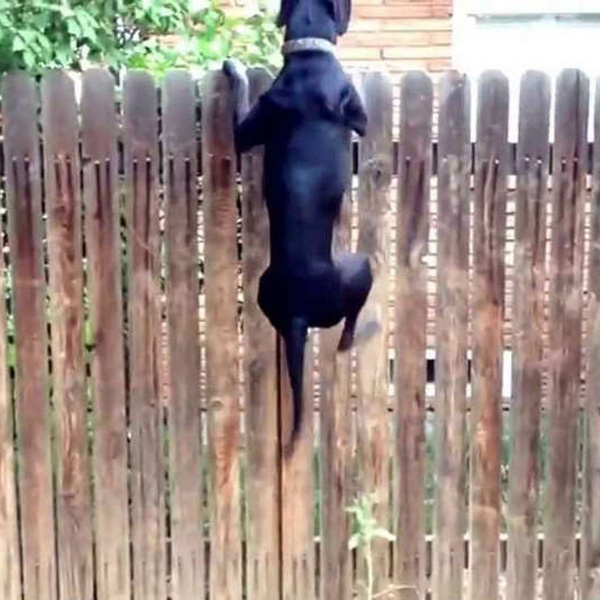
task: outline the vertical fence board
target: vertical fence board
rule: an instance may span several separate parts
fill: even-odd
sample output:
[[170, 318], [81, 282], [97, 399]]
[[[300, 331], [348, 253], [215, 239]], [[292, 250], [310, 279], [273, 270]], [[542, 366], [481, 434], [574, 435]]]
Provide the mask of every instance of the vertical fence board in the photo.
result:
[[200, 363], [198, 245], [197, 147], [195, 121], [196, 96], [194, 83], [188, 73], [174, 72], [168, 74], [164, 82], [162, 100], [163, 114], [164, 168], [166, 185], [167, 243], [167, 307], [170, 371], [170, 462], [172, 566], [172, 593], [174, 600], [204, 596], [204, 541], [202, 501], [202, 445], [201, 430]]
[[11, 388], [8, 364], [8, 334], [5, 295], [5, 274], [4, 263], [0, 263], [0, 270], [0, 530], [3, 534], [0, 538], [0, 596], [6, 600], [21, 600], [21, 571], [18, 526], [17, 493], [16, 493], [13, 412]]
[[60, 598], [67, 600], [74, 598], [92, 598], [93, 588], [92, 537], [89, 459], [88, 455], [86, 389], [83, 340], [83, 286], [81, 224], [81, 204], [77, 112], [72, 79], [64, 72], [55, 71], [44, 76], [41, 87], [42, 101], [42, 117], [45, 169], [45, 197], [48, 220], [47, 228], [50, 282], [53, 397], [57, 424], [57, 524], [59, 563], [59, 582]]
[[[242, 209], [244, 314], [243, 315], [247, 471], [246, 476], [247, 506], [247, 549], [246, 572], [248, 600], [270, 600], [280, 587], [279, 525], [280, 511], [279, 505], [277, 371], [276, 333], [260, 309], [257, 302], [259, 279], [269, 262], [269, 222], [262, 188], [263, 150], [259, 147], [243, 156], [242, 169], [243, 178]], [[265, 70], [249, 71], [250, 101], [254, 102], [270, 86], [272, 79]]]
[[116, 137], [117, 131], [113, 77], [107, 72], [97, 68], [84, 73], [81, 105], [85, 230], [91, 333], [92, 392], [94, 403], [94, 425], [93, 465], [96, 560], [96, 577], [99, 600], [125, 600], [130, 598], [129, 528], [127, 485], [127, 452], [125, 410], [125, 374], [123, 336], [120, 245], [118, 230], [119, 207], [117, 195], [117, 175], [118, 171]]
[[466, 471], [465, 466], [465, 426], [467, 366], [468, 275], [470, 174], [470, 86], [467, 78], [454, 71], [446, 74], [440, 82], [440, 100], [438, 161], [438, 223], [436, 334], [436, 449], [435, 472], [436, 476], [432, 591], [434, 600], [461, 600], [463, 592]]
[[212, 597], [224, 600], [238, 600], [241, 596], [241, 550], [239, 456], [240, 430], [239, 403], [237, 307], [237, 265], [235, 157], [233, 141], [232, 99], [228, 82], [221, 72], [212, 72], [206, 77], [202, 103], [205, 243], [206, 303], [207, 322], [206, 327], [206, 359], [209, 426], [211, 551], [210, 556], [210, 588]]
[[501, 432], [502, 334], [504, 310], [504, 261], [508, 148], [507, 137], [508, 115], [508, 82], [504, 75], [495, 71], [487, 71], [480, 77], [478, 89], [478, 111], [475, 174], [475, 198], [473, 230], [474, 271], [473, 276], [473, 403], [470, 427], [471, 431], [470, 480], [470, 580], [472, 600], [495, 600], [498, 596], [498, 572], [501, 492], [500, 488]]
[[577, 450], [577, 426], [580, 389], [582, 310], [583, 234], [587, 122], [589, 89], [587, 78], [578, 70], [565, 70], [558, 76], [556, 92], [555, 135], [553, 155], [552, 230], [550, 273], [549, 372], [549, 439], [547, 499], [545, 521], [544, 574], [544, 597], [548, 600], [560, 600], [573, 597], [575, 570], [575, 518]]
[[292, 398], [285, 356], [285, 347], [283, 339], [279, 336], [277, 343], [279, 371], [278, 382], [280, 410], [280, 500], [281, 514], [280, 537], [281, 575], [281, 600], [314, 600], [315, 592], [314, 506], [313, 445], [314, 413], [312, 409], [314, 400], [313, 338], [309, 333], [306, 346], [304, 377], [305, 408], [300, 433], [296, 439], [293, 453], [290, 455], [285, 451], [291, 434], [292, 413]]
[[129, 407], [131, 438], [131, 519], [133, 547], [134, 598], [144, 600], [158, 600], [164, 598], [166, 581], [165, 500], [162, 412], [160, 388], [161, 343], [160, 326], [159, 240], [157, 195], [158, 155], [156, 87], [149, 74], [134, 71], [127, 74], [124, 83], [124, 98], [125, 164], [127, 199], [127, 216], [129, 247], [128, 294]]
[[[376, 319], [381, 327], [379, 333], [357, 348], [357, 456], [358, 486], [360, 493], [374, 494], [374, 514], [380, 526], [390, 529], [390, 435], [388, 405], [389, 270], [390, 186], [392, 167], [392, 86], [388, 78], [378, 73], [369, 73], [363, 79], [363, 94], [368, 121], [368, 130], [359, 147], [359, 185], [357, 201], [359, 222], [358, 251], [366, 253], [369, 257], [374, 279], [373, 285], [363, 312], [365, 319]], [[389, 585], [390, 549], [387, 540], [375, 540], [373, 544], [373, 587], [376, 594], [382, 591]], [[365, 579], [367, 566], [362, 555], [357, 567], [358, 579]], [[367, 598], [367, 590], [359, 589], [359, 598]]]
[[427, 251], [429, 216], [429, 192], [431, 168], [431, 131], [433, 92], [431, 80], [425, 74], [415, 71], [404, 75], [401, 85], [400, 143], [399, 158], [400, 164], [397, 230], [397, 260], [395, 338], [395, 393], [396, 399], [395, 482], [395, 583], [400, 586], [399, 597], [404, 599], [425, 598], [425, 471], [426, 467], [424, 422], [425, 416], [427, 285], [427, 268], [425, 257]]
[[551, 88], [549, 77], [539, 72], [526, 72], [521, 81], [519, 120], [519, 139], [517, 153], [517, 184], [514, 267], [513, 310], [513, 376], [512, 380], [510, 473], [508, 508], [508, 597], [526, 600], [534, 600], [536, 595], [538, 556], [537, 522], [538, 518], [539, 450], [539, 436], [542, 381], [543, 338], [547, 187], [549, 148], [548, 138]]
[[[319, 334], [320, 419], [320, 464], [321, 496], [320, 569], [320, 598], [345, 598], [351, 596], [351, 555], [348, 548], [349, 528], [349, 518], [345, 509], [350, 499], [350, 455], [351, 451], [350, 430], [350, 352], [339, 353], [337, 350], [343, 326], [343, 322], [334, 327], [323, 331]], [[350, 250], [351, 221], [351, 171], [347, 176], [348, 188], [342, 203], [339, 224], [334, 232], [333, 258]]]
[[19, 479], [23, 556], [24, 600], [54, 600], [56, 596], [56, 569], [51, 462], [47, 343], [45, 311], [45, 284], [43, 266], [41, 201], [41, 169], [39, 155], [37, 124], [37, 92], [33, 79], [21, 72], [4, 76], [2, 90], [4, 129], [4, 152], [6, 171], [14, 300], [16, 355], [16, 403], [19, 449]]
[[584, 497], [580, 596], [582, 600], [600, 600], [600, 77], [596, 82], [595, 96], [593, 170], [591, 213], [591, 232], [589, 264], [589, 293], [587, 323], [586, 413], [584, 447]]

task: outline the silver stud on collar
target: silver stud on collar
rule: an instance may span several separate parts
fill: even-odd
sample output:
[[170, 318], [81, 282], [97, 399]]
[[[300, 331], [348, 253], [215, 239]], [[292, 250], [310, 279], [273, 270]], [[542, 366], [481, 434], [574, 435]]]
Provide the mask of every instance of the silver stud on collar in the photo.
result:
[[282, 49], [282, 53], [284, 56], [289, 54], [306, 51], [321, 51], [336, 55], [336, 48], [334, 44], [327, 40], [322, 38], [298, 38], [300, 39], [290, 40], [284, 43]]

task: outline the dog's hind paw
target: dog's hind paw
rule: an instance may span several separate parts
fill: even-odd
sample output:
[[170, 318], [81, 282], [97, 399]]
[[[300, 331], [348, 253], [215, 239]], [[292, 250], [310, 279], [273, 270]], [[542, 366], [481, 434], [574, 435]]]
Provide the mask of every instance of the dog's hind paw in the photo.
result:
[[361, 322], [354, 328], [344, 328], [338, 345], [338, 352], [346, 352], [353, 346], [363, 344], [381, 331], [381, 325], [379, 321], [375, 319]]

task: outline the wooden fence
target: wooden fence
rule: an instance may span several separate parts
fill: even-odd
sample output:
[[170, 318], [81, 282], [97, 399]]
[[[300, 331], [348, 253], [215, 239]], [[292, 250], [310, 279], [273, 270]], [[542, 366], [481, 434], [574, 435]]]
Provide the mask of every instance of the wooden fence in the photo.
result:
[[[169, 72], [159, 91], [147, 73], [131, 72], [119, 91], [106, 71], [92, 70], [83, 75], [81, 101], [77, 104], [72, 80], [62, 72], [47, 73], [39, 86], [25, 74], [8, 74], [2, 83], [5, 266], [0, 314], [0, 597], [5, 600], [337, 600], [368, 597], [364, 586], [371, 563], [377, 598], [456, 600], [531, 600], [600, 599], [600, 100], [596, 102], [594, 151], [590, 154], [586, 134], [590, 94], [588, 81], [579, 71], [564, 71], [553, 85], [545, 74], [530, 71], [521, 82], [519, 141], [513, 153], [507, 141], [509, 83], [500, 72], [484, 73], [477, 84], [477, 134], [472, 153], [469, 80], [455, 72], [445, 73], [436, 90], [426, 75], [412, 71], [401, 80], [399, 132], [393, 131], [392, 88], [385, 76], [371, 72], [360, 79], [369, 119], [369, 134], [358, 144], [356, 182], [341, 220], [336, 244], [369, 253], [377, 277], [365, 311], [381, 319], [382, 332], [349, 355], [335, 354], [339, 330], [311, 334], [307, 389], [316, 410], [306, 412], [301, 438], [291, 458], [280, 453], [289, 428], [290, 394], [276, 336], [256, 306], [257, 281], [268, 260], [267, 221], [261, 194], [261, 150], [242, 157], [240, 171], [232, 148], [231, 99], [222, 75], [211, 73], [198, 94], [188, 73]], [[396, 535], [394, 543], [376, 539], [369, 561], [362, 548], [350, 552], [351, 521], [344, 507], [363, 494], [374, 494], [377, 521]], [[511, 399], [507, 424], [502, 411], [503, 349], [512, 347]], [[435, 349], [435, 392], [428, 398], [426, 352]], [[265, 72], [250, 73], [253, 98], [270, 84]], [[433, 93], [439, 100], [438, 135], [432, 146]], [[428, 309], [433, 310], [432, 337], [427, 335]], [[550, 118], [556, 123], [552, 149], [549, 143]], [[509, 311], [513, 328], [504, 338]]]

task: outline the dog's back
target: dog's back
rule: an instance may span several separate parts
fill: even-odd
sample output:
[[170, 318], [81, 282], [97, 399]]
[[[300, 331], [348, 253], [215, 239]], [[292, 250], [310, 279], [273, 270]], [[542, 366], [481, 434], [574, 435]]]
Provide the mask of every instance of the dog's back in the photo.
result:
[[330, 54], [316, 52], [299, 54], [289, 59], [273, 86], [264, 98], [270, 118], [269, 129], [265, 145], [265, 194], [272, 224], [272, 257], [292, 270], [310, 268], [312, 262], [330, 261], [331, 237], [334, 221], [339, 211], [343, 194], [347, 184], [351, 157], [349, 141], [350, 129], [344, 118], [342, 103], [343, 93], [348, 80], [337, 60]]

